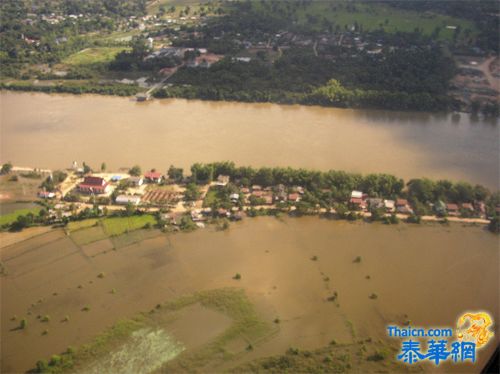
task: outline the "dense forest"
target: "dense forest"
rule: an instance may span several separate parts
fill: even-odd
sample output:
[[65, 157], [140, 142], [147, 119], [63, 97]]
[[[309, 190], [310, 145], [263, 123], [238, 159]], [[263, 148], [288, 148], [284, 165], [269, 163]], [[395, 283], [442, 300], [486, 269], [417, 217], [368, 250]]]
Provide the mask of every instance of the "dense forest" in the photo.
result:
[[[158, 97], [178, 96], [220, 100], [265, 101], [357, 107], [374, 107], [406, 109], [434, 110], [450, 107], [451, 101], [446, 97], [447, 83], [454, 73], [453, 62], [442, 54], [439, 49], [422, 48], [413, 50], [392, 52], [388, 50], [376, 57], [363, 53], [355, 58], [339, 56], [335, 61], [314, 54], [312, 50], [295, 48], [285, 51], [277, 61], [271, 63], [264, 57], [246, 63], [227, 58], [207, 70], [183, 68], [170, 80], [179, 87], [165, 89], [156, 93]], [[336, 84], [330, 81], [334, 76]]]

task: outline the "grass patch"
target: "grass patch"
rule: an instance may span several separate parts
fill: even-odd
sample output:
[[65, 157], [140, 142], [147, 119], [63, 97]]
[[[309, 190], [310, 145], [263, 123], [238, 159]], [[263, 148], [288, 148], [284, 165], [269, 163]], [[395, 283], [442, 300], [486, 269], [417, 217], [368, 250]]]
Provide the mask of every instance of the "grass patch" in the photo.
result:
[[130, 48], [122, 47], [96, 47], [94, 48], [87, 48], [73, 54], [69, 56], [65, 59], [63, 61], [64, 64], [73, 65], [84, 65], [104, 63], [108, 63], [113, 60], [117, 54], [124, 50], [128, 50]]
[[115, 236], [139, 229], [143, 228], [144, 226], [148, 224], [152, 225], [156, 224], [156, 220], [153, 216], [148, 214], [143, 214], [145, 215], [126, 217], [119, 217], [107, 218], [102, 221], [103, 228], [105, 233], [109, 236]]
[[92, 227], [96, 225], [99, 219], [93, 218], [89, 219], [88, 219], [80, 221], [73, 221], [68, 223], [67, 228], [69, 232], [73, 232], [82, 229]]
[[37, 208], [15, 210], [14, 212], [0, 216], [0, 226], [7, 225], [9, 225], [17, 220], [17, 217], [23, 215], [30, 213], [37, 215], [41, 209], [42, 208], [35, 207]]
[[[407, 32], [412, 32], [417, 28], [421, 29], [424, 35], [429, 36], [433, 33], [436, 27], [440, 27], [439, 40], [452, 40], [454, 31], [445, 26], [459, 26], [463, 30], [469, 29], [472, 37], [477, 34], [477, 30], [473, 22], [460, 18], [429, 12], [421, 12], [399, 9], [387, 5], [356, 2], [354, 8], [346, 3], [339, 2], [313, 1], [306, 7], [299, 7], [296, 14], [299, 24], [317, 31], [324, 30], [323, 18], [340, 27], [342, 31], [356, 24], [360, 25], [364, 31], [373, 31], [383, 28], [386, 33]], [[255, 7], [260, 8], [259, 2], [254, 2]], [[316, 21], [311, 23], [312, 18]]]

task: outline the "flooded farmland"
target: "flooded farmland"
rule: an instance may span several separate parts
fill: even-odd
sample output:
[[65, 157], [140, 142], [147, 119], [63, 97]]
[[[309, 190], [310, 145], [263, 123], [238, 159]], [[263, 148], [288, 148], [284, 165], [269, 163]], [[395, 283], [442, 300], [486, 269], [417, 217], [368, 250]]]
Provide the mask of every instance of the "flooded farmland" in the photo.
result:
[[[153, 309], [162, 310], [159, 304], [200, 292], [222, 289], [242, 289], [263, 321], [275, 326], [266, 336], [234, 333], [221, 349], [235, 355], [212, 368], [228, 369], [265, 356], [283, 354], [291, 347], [308, 350], [324, 347], [334, 339], [339, 345], [351, 344], [359, 339], [370, 339], [382, 345], [390, 344], [385, 328], [388, 323], [399, 323], [406, 317], [416, 326], [455, 326], [457, 317], [467, 310], [487, 310], [497, 321], [499, 317], [499, 257], [497, 237], [478, 227], [428, 225], [414, 226], [403, 224], [396, 227], [377, 224], [353, 223], [307, 218], [292, 219], [256, 218], [232, 225], [226, 232], [203, 230], [187, 234], [164, 234], [153, 230], [143, 233], [139, 242], [117, 245], [113, 243], [128, 243], [125, 239], [113, 240], [111, 246], [108, 239], [82, 245], [59, 229], [4, 248], [0, 252], [7, 274], [2, 276], [1, 317], [2, 372], [23, 371], [32, 368], [37, 360], [89, 342], [113, 323]], [[160, 352], [169, 352], [173, 363], [208, 344], [230, 328], [231, 317], [193, 303], [178, 314], [155, 319], [156, 329], [139, 331], [134, 337], [147, 347], [151, 344]], [[439, 368], [463, 372], [478, 372], [495, 346], [491, 344], [479, 352], [478, 365], [464, 364]], [[113, 350], [113, 358], [119, 363], [127, 344]], [[16, 329], [21, 318], [26, 318], [28, 327], [22, 330]], [[336, 303], [326, 301], [334, 291], [339, 295]], [[91, 367], [105, 367], [110, 363], [96, 361]], [[498, 343], [499, 332], [497, 324], [494, 338]], [[232, 279], [235, 273], [241, 274], [241, 280]], [[37, 316], [50, 316], [45, 322]], [[277, 317], [280, 321], [279, 326], [272, 323]], [[93, 244], [92, 252], [84, 249]], [[379, 296], [375, 299], [368, 297], [374, 293]], [[246, 349], [250, 341], [253, 350]]]
[[140, 164], [144, 169], [154, 167], [164, 171], [172, 164], [186, 168], [196, 162], [230, 160], [239, 165], [262, 166], [290, 166], [325, 170], [333, 169], [364, 173], [377, 172], [390, 173], [406, 179], [413, 177], [445, 178], [483, 184], [491, 188], [498, 188], [499, 174], [499, 128], [496, 123], [474, 120], [464, 113], [458, 117], [442, 114], [352, 110], [314, 107], [176, 100], [157, 100], [150, 102], [138, 103], [126, 98], [85, 95], [81, 96], [2, 92], [0, 126], [0, 162], [12, 161], [15, 165], [54, 168], [68, 168], [73, 160], [84, 161], [95, 167], [104, 162], [112, 169]]

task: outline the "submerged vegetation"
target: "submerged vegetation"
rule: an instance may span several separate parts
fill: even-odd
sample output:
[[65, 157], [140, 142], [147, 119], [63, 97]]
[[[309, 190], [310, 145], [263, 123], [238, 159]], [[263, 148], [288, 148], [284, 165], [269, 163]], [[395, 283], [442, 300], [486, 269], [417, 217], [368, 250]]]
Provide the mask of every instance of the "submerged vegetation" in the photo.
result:
[[189, 306], [198, 303], [207, 308], [218, 311], [232, 319], [232, 325], [213, 341], [192, 352], [179, 357], [175, 362], [167, 363], [163, 370], [190, 369], [202, 368], [204, 364], [217, 360], [217, 354], [224, 350], [225, 345], [236, 339], [243, 338], [252, 346], [257, 345], [260, 339], [273, 331], [272, 326], [260, 319], [243, 290], [227, 288], [200, 292], [159, 305], [148, 313], [143, 313], [131, 319], [121, 320], [101, 334], [90, 343], [78, 348], [71, 348], [60, 354], [52, 356], [49, 360], [42, 360], [38, 361], [33, 371], [39, 373], [51, 373], [68, 372], [88, 368], [100, 358], [110, 354], [112, 350], [119, 346], [123, 346], [136, 331], [163, 323], [169, 320], [168, 316], [180, 311]]

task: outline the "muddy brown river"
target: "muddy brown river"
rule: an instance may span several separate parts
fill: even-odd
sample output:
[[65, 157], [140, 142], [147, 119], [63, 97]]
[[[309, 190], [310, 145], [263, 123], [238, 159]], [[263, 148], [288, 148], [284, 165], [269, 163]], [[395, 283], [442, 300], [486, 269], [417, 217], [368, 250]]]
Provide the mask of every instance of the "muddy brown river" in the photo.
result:
[[84, 161], [96, 168], [103, 162], [113, 169], [139, 164], [144, 168], [164, 170], [171, 164], [186, 168], [195, 162], [231, 160], [240, 165], [263, 166], [288, 166], [321, 169], [338, 169], [353, 172], [387, 172], [407, 179], [413, 177], [446, 178], [484, 184], [491, 188], [498, 188], [499, 176], [499, 126], [493, 122], [471, 120], [468, 115], [462, 114], [459, 119], [443, 114], [351, 110], [315, 107], [176, 100], [157, 100], [141, 104], [126, 98], [87, 95], [79, 96], [5, 92], [1, 93], [1, 119], [0, 162], [11, 161], [16, 165], [55, 168], [69, 167], [73, 160]]

